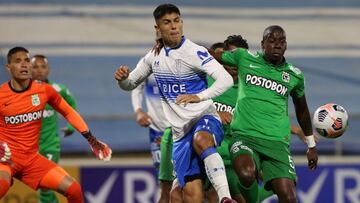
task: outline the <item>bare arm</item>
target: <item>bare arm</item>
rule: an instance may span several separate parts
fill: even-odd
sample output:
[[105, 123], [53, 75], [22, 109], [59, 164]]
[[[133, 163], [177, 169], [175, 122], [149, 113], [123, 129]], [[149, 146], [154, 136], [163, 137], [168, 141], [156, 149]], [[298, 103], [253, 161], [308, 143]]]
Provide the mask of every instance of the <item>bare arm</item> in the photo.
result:
[[298, 122], [300, 125], [306, 137], [305, 137], [307, 141], [308, 149], [307, 153], [308, 165], [311, 170], [315, 170], [317, 166], [318, 157], [312, 128], [311, 119], [307, 104], [305, 94], [301, 97], [297, 98], [293, 98], [293, 102], [295, 107], [296, 115]]

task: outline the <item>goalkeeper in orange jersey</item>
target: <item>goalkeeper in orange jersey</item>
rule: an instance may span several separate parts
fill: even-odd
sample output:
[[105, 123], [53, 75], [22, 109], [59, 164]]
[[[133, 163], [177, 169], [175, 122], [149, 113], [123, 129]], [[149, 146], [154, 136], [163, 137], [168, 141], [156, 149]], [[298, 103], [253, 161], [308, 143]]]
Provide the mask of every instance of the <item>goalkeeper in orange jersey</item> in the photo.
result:
[[104, 143], [95, 138], [82, 118], [76, 111], [72, 109], [56, 90], [49, 84], [39, 81], [32, 80], [30, 76], [30, 70], [31, 64], [28, 50], [22, 47], [14, 47], [7, 53], [7, 63], [6, 67], [11, 76], [10, 81], [3, 83], [0, 87], [0, 199], [6, 194], [12, 182], [12, 177], [16, 178], [35, 190], [41, 188], [54, 190], [64, 195], [67, 199], [69, 203], [80, 203], [84, 202], [80, 184], [59, 166], [39, 154], [39, 140], [43, 111], [47, 103], [64, 116], [72, 126], [84, 136], [89, 143], [92, 150], [99, 160], [109, 161], [111, 157], [111, 149]]
[[[58, 115], [54, 108], [47, 104], [43, 112], [42, 125], [40, 133], [39, 148], [39, 153], [44, 156], [48, 159], [58, 164], [60, 157], [60, 141], [58, 121]], [[65, 85], [49, 80], [48, 77], [50, 73], [50, 66], [47, 57], [43, 55], [36, 55], [31, 58], [31, 75], [33, 80], [37, 80], [45, 82], [51, 85], [65, 100], [75, 111], [77, 108], [77, 104], [75, 99], [72, 95], [69, 90]], [[41, 189], [39, 192], [39, 203], [57, 203], [59, 202], [55, 194], [52, 190]], [[72, 135], [71, 134], [76, 130], [69, 124], [60, 130], [64, 132], [64, 137]]]

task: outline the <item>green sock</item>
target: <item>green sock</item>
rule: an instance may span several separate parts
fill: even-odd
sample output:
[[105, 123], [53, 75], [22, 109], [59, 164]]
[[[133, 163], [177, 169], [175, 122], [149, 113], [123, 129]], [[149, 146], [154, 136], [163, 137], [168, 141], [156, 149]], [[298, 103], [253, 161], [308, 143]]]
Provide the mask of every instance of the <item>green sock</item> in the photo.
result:
[[273, 195], [274, 194], [272, 190], [267, 190], [263, 187], [265, 186], [259, 186], [258, 191], [258, 196], [259, 202], [261, 202], [267, 198]]
[[258, 200], [258, 186], [257, 181], [254, 181], [249, 188], [244, 186], [240, 183], [240, 189], [241, 193], [245, 199], [246, 201], [247, 202], [256, 203], [260, 202]]
[[40, 188], [40, 202], [43, 203], [57, 203], [59, 202], [56, 196], [54, 191], [50, 190], [41, 190]]

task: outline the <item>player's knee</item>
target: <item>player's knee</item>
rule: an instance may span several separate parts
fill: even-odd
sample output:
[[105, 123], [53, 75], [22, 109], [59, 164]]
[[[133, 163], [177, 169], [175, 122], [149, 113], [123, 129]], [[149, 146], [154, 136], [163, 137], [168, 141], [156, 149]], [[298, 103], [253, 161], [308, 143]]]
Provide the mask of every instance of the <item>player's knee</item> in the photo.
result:
[[68, 188], [64, 194], [67, 198], [78, 198], [82, 197], [82, 191], [81, 186], [78, 181], [73, 181], [73, 182]]
[[252, 162], [254, 161], [247, 161], [240, 158], [236, 158], [234, 163], [234, 167], [239, 178], [239, 179], [244, 186], [249, 187], [256, 179], [256, 165]]
[[0, 199], [6, 194], [10, 187], [10, 181], [6, 179], [2, 178], [0, 178]]
[[196, 133], [193, 139], [193, 146], [196, 152], [200, 155], [202, 151], [206, 150], [207, 148], [212, 147], [215, 145], [214, 141], [211, 135], [207, 132], [206, 132], [201, 131]]

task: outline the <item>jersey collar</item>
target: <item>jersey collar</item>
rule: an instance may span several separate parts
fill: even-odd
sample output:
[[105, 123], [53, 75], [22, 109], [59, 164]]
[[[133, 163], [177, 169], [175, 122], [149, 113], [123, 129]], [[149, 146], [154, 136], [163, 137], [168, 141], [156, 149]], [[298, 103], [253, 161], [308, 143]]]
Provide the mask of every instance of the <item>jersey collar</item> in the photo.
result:
[[267, 64], [268, 67], [270, 67], [278, 69], [285, 69], [287, 64], [286, 58], [284, 56], [283, 58], [283, 62], [281, 64], [277, 65], [275, 65], [271, 63], [266, 60], [263, 53], [259, 52], [257, 53], [265, 64]]
[[31, 84], [32, 86], [33, 81], [31, 78], [29, 84], [25, 89], [21, 90], [17, 90], [13, 88], [11, 84], [11, 80], [8, 81], [8, 85], [13, 92], [17, 93], [21, 93], [27, 91], [29, 88], [30, 90]]
[[174, 50], [180, 48], [184, 43], [186, 39], [185, 36], [182, 36], [182, 39], [180, 43], [178, 43], [180, 44], [176, 46], [171, 48], [172, 47], [164, 47], [165, 52], [166, 56], [169, 56], [169, 52], [172, 50]]

